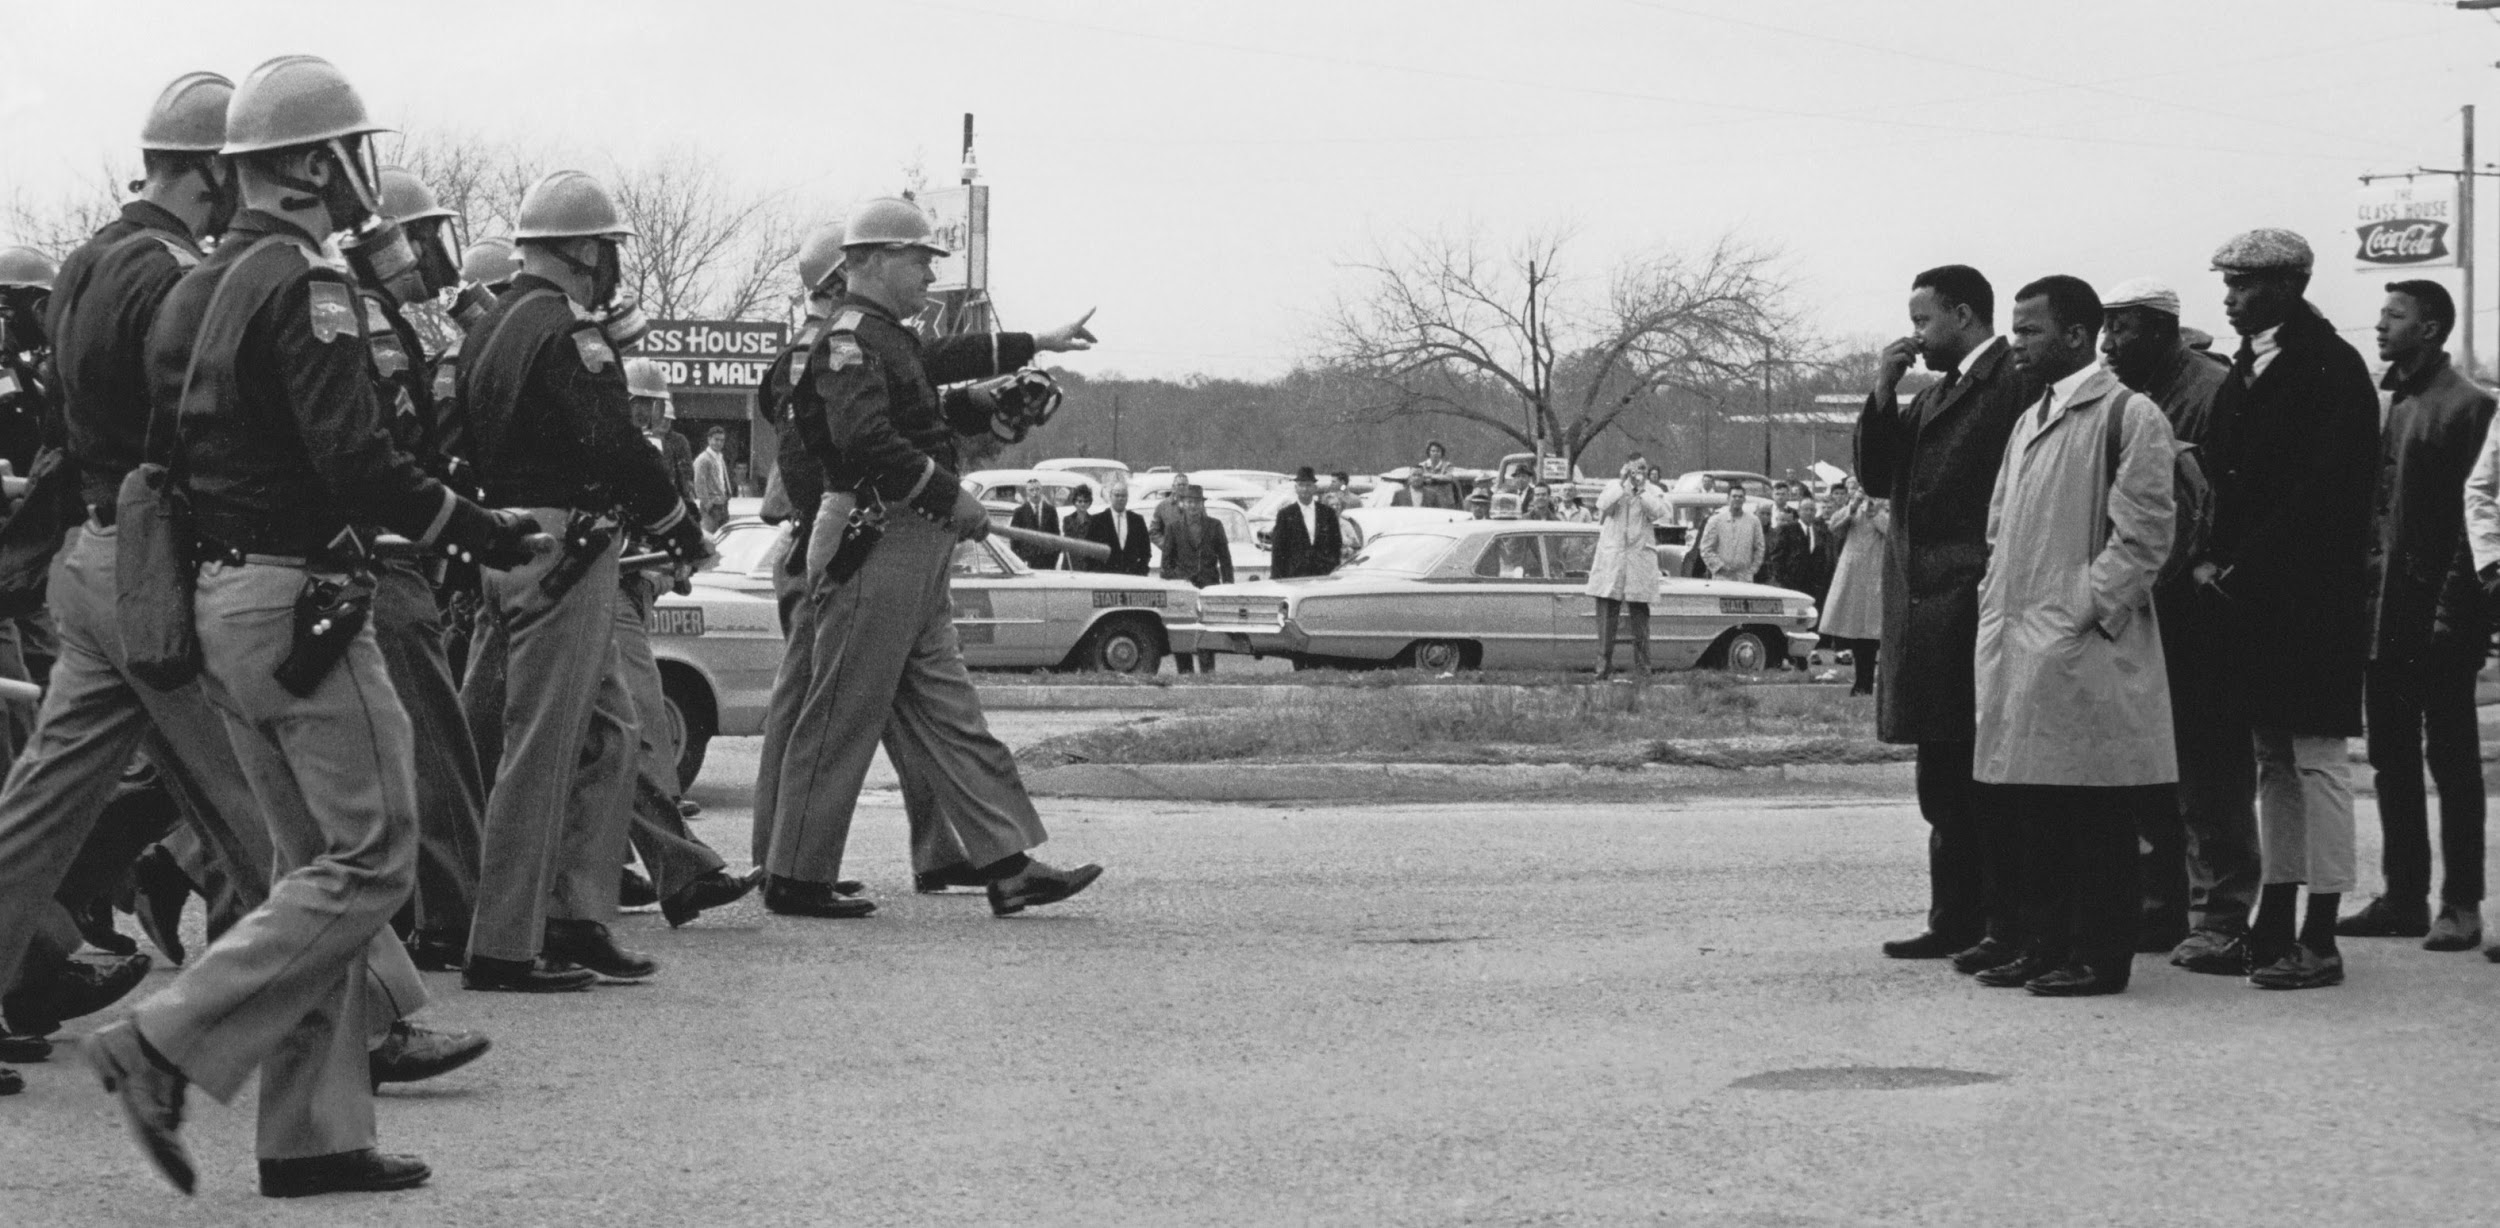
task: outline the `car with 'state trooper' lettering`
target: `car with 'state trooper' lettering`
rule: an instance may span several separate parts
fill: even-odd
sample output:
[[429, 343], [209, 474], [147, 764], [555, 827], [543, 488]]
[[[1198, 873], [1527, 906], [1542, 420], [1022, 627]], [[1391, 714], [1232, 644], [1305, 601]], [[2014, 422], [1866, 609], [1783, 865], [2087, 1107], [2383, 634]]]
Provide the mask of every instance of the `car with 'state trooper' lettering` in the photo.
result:
[[[1192, 650], [1198, 641], [1198, 591], [1186, 582], [1100, 572], [1031, 570], [1001, 538], [957, 543], [950, 577], [955, 623], [966, 665], [976, 669], [1094, 670], [1151, 675], [1171, 652]], [[714, 538], [715, 558], [706, 570], [694, 574], [686, 594], [662, 593], [647, 622], [674, 727], [681, 733], [680, 781], [691, 785], [713, 736], [760, 736], [784, 642], [778, 625], [773, 576], [789, 547], [790, 531], [755, 518], [727, 523]]]

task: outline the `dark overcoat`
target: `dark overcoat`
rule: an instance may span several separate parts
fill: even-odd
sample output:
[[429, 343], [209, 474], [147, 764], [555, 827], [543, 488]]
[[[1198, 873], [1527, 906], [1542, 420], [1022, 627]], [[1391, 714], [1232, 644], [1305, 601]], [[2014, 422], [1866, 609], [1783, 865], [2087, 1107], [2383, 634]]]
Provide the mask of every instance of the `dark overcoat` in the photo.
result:
[[2351, 737], [2363, 733], [2364, 665], [2369, 646], [2366, 559], [2370, 545], [2372, 480], [2380, 453], [2376, 389], [2358, 352], [2304, 302], [2276, 332], [2280, 350], [2251, 383], [2228, 378], [2216, 397], [2208, 474], [2216, 495], [2210, 560], [2226, 569], [2220, 581], [2233, 631], [2227, 642], [2230, 697], [2251, 724], [2298, 734]]
[[2014, 369], [2006, 342], [1993, 338], [1969, 367], [1969, 375], [1922, 390], [1905, 408], [1883, 390], [1870, 395], [1858, 423], [1856, 445], [1859, 478], [1870, 496], [1891, 499], [1891, 525], [1884, 564], [1882, 653], [1878, 663], [1878, 737], [1889, 743], [1968, 742], [1975, 738], [1974, 659], [1978, 619], [1978, 588], [1987, 566], [1987, 517], [2003, 454], [2019, 414], [2043, 395], [2041, 384]]
[[2391, 370], [2381, 385], [2394, 395], [2382, 429], [2372, 543], [2364, 570], [2371, 596], [2371, 661], [2400, 665], [2418, 664], [2430, 659], [2469, 663], [2481, 660], [2486, 640], [2481, 594], [2466, 536], [2463, 499], [2465, 484], [2494, 415], [2494, 398], [2453, 368], [2444, 352], [2408, 376]]

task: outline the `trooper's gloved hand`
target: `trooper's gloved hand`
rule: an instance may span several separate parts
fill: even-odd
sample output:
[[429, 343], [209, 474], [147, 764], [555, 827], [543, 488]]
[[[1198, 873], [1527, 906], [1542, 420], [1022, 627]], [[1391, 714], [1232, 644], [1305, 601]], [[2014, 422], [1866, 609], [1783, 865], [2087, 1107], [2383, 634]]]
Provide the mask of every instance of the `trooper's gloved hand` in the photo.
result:
[[687, 515], [680, 518], [673, 527], [656, 535], [663, 550], [680, 563], [699, 565], [713, 555], [698, 517]]
[[476, 549], [474, 563], [493, 570], [512, 570], [526, 565], [558, 548], [556, 538], [544, 532], [535, 518], [520, 512], [496, 509], [484, 512], [494, 523]]
[[970, 492], [960, 492], [949, 515], [948, 524], [959, 539], [969, 540], [986, 537], [990, 529], [990, 519], [987, 507]]

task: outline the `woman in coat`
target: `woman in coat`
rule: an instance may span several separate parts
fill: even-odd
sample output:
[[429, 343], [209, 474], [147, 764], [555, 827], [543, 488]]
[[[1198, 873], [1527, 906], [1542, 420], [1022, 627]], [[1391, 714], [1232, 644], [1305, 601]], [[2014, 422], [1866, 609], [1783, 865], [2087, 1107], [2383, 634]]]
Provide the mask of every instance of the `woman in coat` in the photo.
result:
[[1611, 679], [1619, 616], [1624, 606], [1630, 607], [1635, 666], [1644, 678], [1649, 672], [1649, 605], [1656, 598], [1661, 580], [1656, 554], [1654, 524], [1669, 513], [1665, 494], [1645, 479], [1645, 460], [1637, 455], [1625, 464], [1617, 481], [1608, 484], [1600, 496], [1597, 509], [1598, 541], [1585, 592], [1596, 600], [1600, 626], [1601, 660], [1598, 679]]
[[1819, 630], [1851, 653], [1855, 670], [1851, 696], [1872, 694], [1880, 648], [1884, 550], [1890, 524], [1889, 501], [1870, 498], [1852, 484], [1844, 500], [1826, 517], [1826, 526], [1841, 540], [1839, 555], [1823, 608]]

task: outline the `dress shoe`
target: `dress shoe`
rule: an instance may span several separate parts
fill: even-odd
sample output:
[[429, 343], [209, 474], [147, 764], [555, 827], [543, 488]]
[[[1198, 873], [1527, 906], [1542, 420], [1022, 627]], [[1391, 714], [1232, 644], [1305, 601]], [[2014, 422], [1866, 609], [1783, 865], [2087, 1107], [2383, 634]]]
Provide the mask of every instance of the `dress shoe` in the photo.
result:
[[770, 876], [764, 885], [764, 903], [767, 910], [780, 915], [832, 919], [848, 919], [865, 917], [875, 912], [876, 906], [873, 901], [840, 895], [834, 886]]
[[462, 972], [462, 986], [468, 990], [498, 992], [550, 993], [586, 990], [596, 983], [598, 975], [586, 969], [544, 960], [524, 961], [471, 955], [466, 959]]
[[547, 921], [542, 952], [547, 959], [578, 965], [610, 980], [639, 981], [654, 975], [659, 969], [658, 962], [646, 954], [617, 947], [607, 926], [596, 921], [551, 918]]
[[2039, 977], [2055, 971], [2062, 966], [2062, 961], [2037, 953], [2026, 953], [2019, 958], [1975, 974], [1976, 983], [1990, 987], [2020, 987]]
[[419, 970], [439, 972], [460, 970], [466, 961], [468, 942], [467, 935], [449, 935], [420, 930], [412, 933], [405, 943], [412, 962]]
[[173, 966], [182, 966], [187, 952], [179, 934], [183, 911], [195, 889], [172, 855], [163, 845], [151, 845], [132, 865], [133, 894], [131, 910], [146, 937]]
[[953, 888], [985, 889], [989, 884], [973, 866], [956, 864], [929, 871], [914, 873], [914, 891], [919, 894], [942, 894]]
[[46, 1036], [0, 1031], [0, 1062], [35, 1062], [47, 1060], [53, 1050], [53, 1042]]
[[659, 903], [658, 894], [650, 879], [638, 870], [627, 868], [621, 872], [618, 907], [627, 909], [649, 907]]
[[2170, 964], [2190, 971], [2210, 975], [2246, 976], [2253, 968], [2244, 935], [2221, 931], [2200, 929], [2191, 932], [2171, 953]]
[[1970, 941], [1959, 940], [1928, 930], [1910, 938], [1885, 942], [1881, 949], [1886, 957], [1896, 959], [1944, 959], [1975, 945]]
[[1029, 908], [1061, 902], [1081, 892], [1103, 874], [1102, 866], [1088, 863], [1065, 871], [1037, 861], [1029, 861], [1024, 871], [1006, 880], [990, 883], [986, 889], [993, 916], [1005, 917]]
[[0, 1096], [20, 1094], [25, 1088], [24, 1080], [18, 1071], [4, 1066], [0, 1066]]
[[690, 882], [660, 902], [661, 913], [671, 928], [677, 928], [697, 918], [703, 911], [728, 905], [750, 893], [758, 885], [752, 876], [735, 876], [723, 869], [714, 871]]
[[2021, 956], [2022, 950], [2018, 945], [1993, 938], [1984, 938], [1977, 944], [1951, 956], [1951, 963], [1956, 972], [1971, 975], [2011, 962]]
[[429, 1166], [411, 1156], [384, 1154], [370, 1148], [315, 1157], [258, 1161], [260, 1192], [270, 1198], [292, 1198], [344, 1192], [385, 1192], [409, 1189], [424, 1183], [431, 1175]]
[[480, 1033], [461, 1031], [438, 1031], [403, 1021], [393, 1022], [382, 1044], [369, 1051], [370, 1082], [377, 1090], [383, 1083], [409, 1083], [427, 1080], [460, 1068], [486, 1053], [491, 1046], [491, 1040]]
[[0, 1015], [9, 1019], [15, 1031], [43, 1037], [58, 1029], [62, 1022], [99, 1011], [122, 999], [140, 984], [153, 962], [143, 953], [97, 963], [68, 958], [39, 980], [24, 985], [0, 999]]
[[134, 940], [118, 932], [114, 925], [111, 903], [108, 898], [98, 897], [71, 915], [84, 942], [99, 950], [117, 957], [130, 956], [136, 952], [137, 944]]
[[703, 807], [700, 803], [690, 800], [680, 799], [677, 804], [679, 813], [682, 818], [691, 819], [698, 817], [703, 813]]
[[154, 1058], [133, 1022], [123, 1019], [97, 1030], [83, 1041], [80, 1049], [107, 1092], [117, 1096], [134, 1140], [161, 1175], [180, 1192], [191, 1195], [196, 1185], [196, 1168], [179, 1132], [183, 1122], [187, 1079]]
[[2325, 954], [2296, 943], [2278, 959], [2250, 974], [2249, 981], [2260, 988], [2286, 990], [2326, 987], [2343, 983], [2344, 967], [2340, 953]]
[[2443, 905], [2422, 945], [2429, 950], [2443, 952], [2459, 952], [2475, 949], [2481, 945], [2480, 907], [2461, 908], [2453, 905]]
[[2085, 964], [2071, 963], [2027, 981], [2023, 987], [2031, 994], [2050, 997], [2072, 997], [2105, 995], [2123, 992], [2129, 983], [2124, 976], [2098, 971]]
[[2388, 899], [2380, 895], [2360, 910], [2337, 921], [2334, 931], [2338, 937], [2384, 937], [2421, 938], [2429, 933], [2430, 921], [2427, 905], [2418, 903], [2409, 909]]

